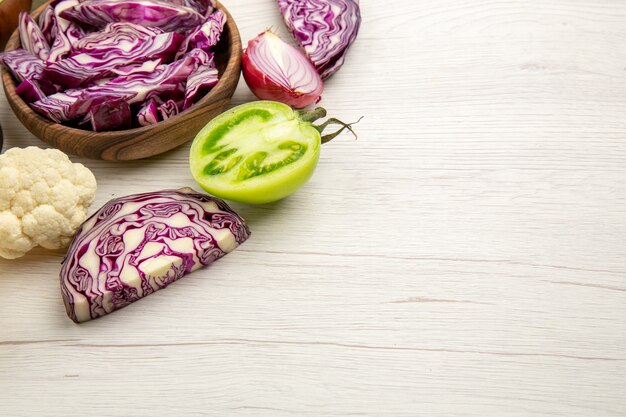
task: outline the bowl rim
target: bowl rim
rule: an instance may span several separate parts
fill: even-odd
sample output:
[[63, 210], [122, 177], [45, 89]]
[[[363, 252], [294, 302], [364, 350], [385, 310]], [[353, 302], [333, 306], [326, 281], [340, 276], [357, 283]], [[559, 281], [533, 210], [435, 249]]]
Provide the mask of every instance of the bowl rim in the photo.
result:
[[[24, 117], [47, 128], [62, 129], [77, 140], [87, 134], [91, 137], [97, 136], [97, 140], [108, 140], [119, 139], [126, 136], [143, 134], [157, 127], [164, 128], [176, 124], [179, 118], [189, 115], [195, 110], [214, 101], [214, 96], [219, 96], [221, 92], [228, 87], [221, 76], [217, 84], [197, 102], [187, 109], [170, 118], [151, 125], [121, 130], [99, 132], [81, 129], [54, 122], [36, 112], [20, 97], [16, 94], [13, 94]], [[220, 1], [216, 1], [216, 8], [224, 12], [227, 16], [226, 25], [231, 40], [230, 53], [222, 74], [228, 73], [240, 65], [242, 52], [240, 48], [233, 48], [233, 40], [238, 40], [238, 44], [241, 44], [240, 32], [232, 16], [228, 10]], [[14, 93], [17, 86], [11, 73], [0, 64], [3, 85], [6, 94], [10, 91]], [[15, 50], [22, 45], [19, 39], [19, 29], [16, 27], [5, 47], [5, 51]], [[39, 15], [53, 0], [48, 0], [36, 9], [30, 12], [30, 16], [36, 19]], [[22, 124], [27, 124], [19, 118]], [[15, 114], [15, 108], [11, 107]]]

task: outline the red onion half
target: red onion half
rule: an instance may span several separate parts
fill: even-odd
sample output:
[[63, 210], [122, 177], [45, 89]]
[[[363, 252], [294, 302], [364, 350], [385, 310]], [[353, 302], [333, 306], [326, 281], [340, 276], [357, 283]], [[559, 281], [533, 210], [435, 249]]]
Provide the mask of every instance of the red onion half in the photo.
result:
[[296, 108], [302, 108], [319, 101], [323, 90], [323, 81], [315, 68], [301, 51], [285, 42], [269, 30], [262, 33], [250, 41], [242, 57], [242, 69], [245, 80], [252, 92], [260, 99], [278, 101]]

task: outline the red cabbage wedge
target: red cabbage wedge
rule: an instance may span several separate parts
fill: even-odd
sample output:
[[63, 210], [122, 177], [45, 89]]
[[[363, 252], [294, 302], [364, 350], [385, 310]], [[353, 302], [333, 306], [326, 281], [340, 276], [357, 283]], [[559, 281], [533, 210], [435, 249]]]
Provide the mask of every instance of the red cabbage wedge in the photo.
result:
[[164, 288], [184, 276], [219, 259], [248, 239], [250, 232], [243, 219], [235, 213], [221, 200], [186, 189], [171, 190], [133, 195], [111, 200], [82, 225], [71, 244], [63, 264], [60, 276], [62, 293], [68, 316], [77, 323], [83, 322], [103, 316]]
[[22, 46], [25, 49], [31, 53], [40, 60], [45, 61], [50, 57], [50, 47], [39, 26], [26, 12], [22, 11], [19, 16], [19, 24], [18, 29]]
[[4, 65], [13, 75], [19, 83], [16, 89], [16, 93], [27, 103], [31, 103], [45, 98], [47, 94], [54, 94], [58, 89], [51, 83], [43, 77], [44, 66], [42, 61], [37, 58], [26, 49], [18, 48], [7, 52], [0, 53], [0, 64]]
[[34, 56], [33, 54], [26, 50], [21, 48], [19, 48], [6, 52], [0, 53], [0, 64], [3, 64], [13, 75], [18, 81], [22, 81], [26, 79], [39, 78], [43, 71], [44, 67], [43, 62]]
[[285, 23], [291, 32], [294, 38], [314, 65], [323, 79], [330, 77], [343, 65], [347, 51], [356, 38], [358, 33], [361, 21], [361, 15], [358, 1], [352, 0], [277, 0]]

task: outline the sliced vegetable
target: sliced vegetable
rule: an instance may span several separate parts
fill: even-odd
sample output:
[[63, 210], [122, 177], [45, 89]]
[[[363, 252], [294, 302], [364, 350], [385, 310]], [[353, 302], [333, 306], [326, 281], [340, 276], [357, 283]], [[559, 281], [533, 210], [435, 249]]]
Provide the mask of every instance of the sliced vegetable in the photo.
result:
[[151, 98], [144, 103], [140, 109], [137, 114], [137, 121], [140, 126], [146, 126], [158, 123], [159, 119], [158, 106], [154, 98]]
[[110, 70], [110, 72], [118, 76], [127, 76], [132, 74], [141, 73], [151, 73], [155, 71], [157, 67], [161, 65], [163, 59], [154, 59], [156, 60], [151, 60], [141, 63], [131, 64], [117, 67]]
[[181, 83], [200, 65], [210, 60], [209, 54], [197, 48], [189, 53], [183, 58], [170, 64], [157, 67], [153, 73], [137, 73], [112, 79], [103, 84], [83, 89], [72, 89], [49, 96], [32, 104], [33, 108], [41, 114], [57, 122], [68, 121], [81, 116], [88, 112], [90, 108], [110, 99], [122, 98], [127, 101], [129, 105], [142, 102], [152, 97], [163, 94], [179, 92]]
[[18, 81], [22, 81], [28, 78], [35, 78], [40, 76], [44, 67], [43, 62], [34, 56], [33, 54], [26, 50], [21, 48], [19, 48], [9, 51], [0, 53], [0, 64], [3, 64], [13, 75]]
[[177, 104], [174, 100], [170, 99], [159, 106], [158, 109], [161, 115], [161, 120], [166, 120], [178, 114], [179, 113], [179, 109]]
[[84, 223], [74, 238], [64, 260], [60, 275], [62, 294], [68, 316], [78, 323], [101, 317], [166, 287], [184, 276], [221, 258], [248, 239], [250, 232], [243, 219], [234, 212], [222, 200], [196, 193], [189, 188], [178, 190], [169, 190], [133, 195], [112, 200], [106, 204]]
[[38, 84], [30, 79], [25, 79], [16, 87], [15, 92], [28, 104], [42, 99], [47, 96], [41, 89]]
[[75, 53], [66, 58], [53, 63], [44, 69], [44, 76], [53, 82], [68, 88], [78, 87], [94, 79], [109, 76], [116, 67], [150, 60], [159, 59], [163, 61], [169, 61], [176, 53], [180, 44], [184, 38], [181, 34], [174, 33], [163, 33], [150, 38], [136, 38], [130, 42], [126, 39], [122, 39], [118, 45], [109, 45], [100, 49], [93, 48], [90, 52]]
[[204, 16], [191, 8], [166, 1], [158, 0], [86, 0], [61, 12], [61, 16], [66, 19], [80, 24], [102, 28], [109, 23], [118, 22], [125, 22], [137, 24], [147, 27], [158, 27], [165, 31], [174, 31], [185, 32], [202, 23]]
[[227, 17], [221, 10], [217, 10], [208, 17], [206, 21], [189, 35], [183, 44], [179, 53], [180, 55], [194, 48], [199, 48], [208, 51], [219, 42]]
[[51, 47], [50, 56], [47, 61], [47, 63], [53, 63], [70, 55], [73, 49], [72, 44], [85, 35], [83, 29], [71, 22], [64, 32], [59, 31]]
[[140, 25], [125, 22], [123, 23], [110, 23], [105, 28], [100, 31], [88, 33], [73, 45], [75, 51], [86, 53], [106, 53], [112, 48], [119, 50], [123, 48], [132, 52], [136, 44], [141, 41], [145, 41], [165, 32], [157, 28], [144, 27]]
[[42, 77], [42, 72], [44, 67], [42, 62], [27, 51], [20, 48], [8, 52], [0, 53], [0, 64], [4, 65], [14, 76], [20, 83], [16, 89], [17, 94], [21, 97], [28, 103], [32, 101], [35, 97], [51, 94], [57, 91], [56, 87]]
[[24, 11], [20, 13], [18, 28], [22, 47], [31, 53], [40, 60], [45, 61], [50, 57], [50, 47], [41, 30], [35, 21], [29, 16], [27, 12]]
[[54, 16], [56, 24], [56, 32], [54, 36], [54, 40], [51, 46], [50, 57], [48, 58], [48, 62], [55, 62], [59, 59], [66, 57], [72, 50], [72, 43], [84, 35], [84, 31], [75, 24], [67, 20], [60, 16], [63, 11], [78, 4], [79, 0], [62, 0], [54, 6]]
[[45, 97], [31, 104], [31, 107], [40, 114], [58, 123], [69, 121], [75, 119], [88, 113], [90, 109], [108, 100], [123, 98], [129, 98], [132, 93], [127, 93], [126, 96], [120, 93], [116, 94], [104, 93], [78, 89], [72, 89]]
[[212, 54], [210, 62], [199, 66], [195, 71], [191, 73], [187, 79], [184, 100], [183, 109], [186, 109], [190, 107], [202, 98], [211, 88], [217, 84], [219, 78], [217, 69], [214, 64]]
[[269, 29], [250, 41], [242, 57], [242, 69], [245, 80], [252, 92], [260, 99], [278, 101], [297, 108], [303, 108], [319, 101], [324, 88], [322, 80], [315, 68], [299, 50], [283, 41]]
[[56, 37], [57, 31], [57, 27], [54, 9], [52, 5], [47, 5], [44, 9], [38, 18], [38, 24], [44, 37], [48, 43], [48, 45], [51, 45]]
[[323, 79], [330, 77], [343, 65], [347, 52], [357, 36], [361, 22], [361, 16], [358, 2], [354, 0], [277, 0], [285, 23], [296, 41], [304, 50], [308, 57], [315, 66]]
[[[211, 50], [218, 42], [226, 21], [226, 13], [216, 9], [214, 0], [53, 0], [42, 10], [37, 23], [27, 14], [22, 14], [20, 20], [20, 38], [25, 48], [0, 55], [0, 63], [7, 67], [16, 78], [17, 92], [34, 110], [56, 122], [87, 129], [117, 129], [128, 125], [128, 109], [132, 125], [148, 125], [173, 116], [199, 101], [219, 80]], [[119, 108], [113, 108], [109, 102], [121, 104]]]
[[123, 99], [113, 99], [92, 107], [89, 112], [89, 116], [92, 128], [95, 132], [103, 131], [127, 129], [132, 127], [132, 114], [128, 102]]
[[[293, 193], [309, 179], [315, 169], [319, 157], [321, 144], [332, 139], [347, 128], [351, 131], [351, 126], [332, 118], [317, 127], [311, 123], [327, 114], [321, 107], [310, 113], [294, 110], [285, 104], [271, 101], [257, 101], [238, 106], [220, 115], [208, 123], [195, 138], [190, 151], [190, 167], [192, 175], [201, 187], [211, 194], [230, 200], [255, 204], [269, 203], [283, 198]], [[339, 124], [343, 127], [337, 132], [322, 137], [321, 132], [330, 124]]]
[[204, 16], [207, 16], [212, 13], [216, 6], [215, 0], [169, 0], [173, 3], [184, 6], [188, 7], [197, 11]]

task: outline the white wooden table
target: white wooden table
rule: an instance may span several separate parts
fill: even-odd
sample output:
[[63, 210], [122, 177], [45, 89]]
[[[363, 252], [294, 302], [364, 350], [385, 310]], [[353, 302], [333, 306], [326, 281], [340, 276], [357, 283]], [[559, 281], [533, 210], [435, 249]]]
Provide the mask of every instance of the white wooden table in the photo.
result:
[[[346, 136], [326, 146], [314, 177], [299, 193], [280, 203], [262, 207], [232, 205], [250, 222], [253, 237], [232, 255], [150, 297], [102, 319], [77, 326], [65, 316], [57, 275], [62, 254], [37, 250], [19, 261], [0, 261], [0, 417], [133, 416], [447, 416], [586, 416], [626, 416], [626, 3], [621, 0], [396, 0], [388, 2], [362, 1], [363, 27], [343, 69], [328, 82], [323, 102], [331, 114], [350, 121], [363, 114], [358, 142]], [[148, 161], [118, 164], [77, 159], [94, 171], [100, 185], [92, 211], [112, 197], [161, 188], [195, 186], [187, 168], [188, 145]], [[226, 0], [246, 41], [268, 26], [283, 29], [272, 0]], [[42, 145], [19, 124], [1, 96], [0, 117], [8, 146]], [[243, 81], [232, 104], [253, 99]]]

